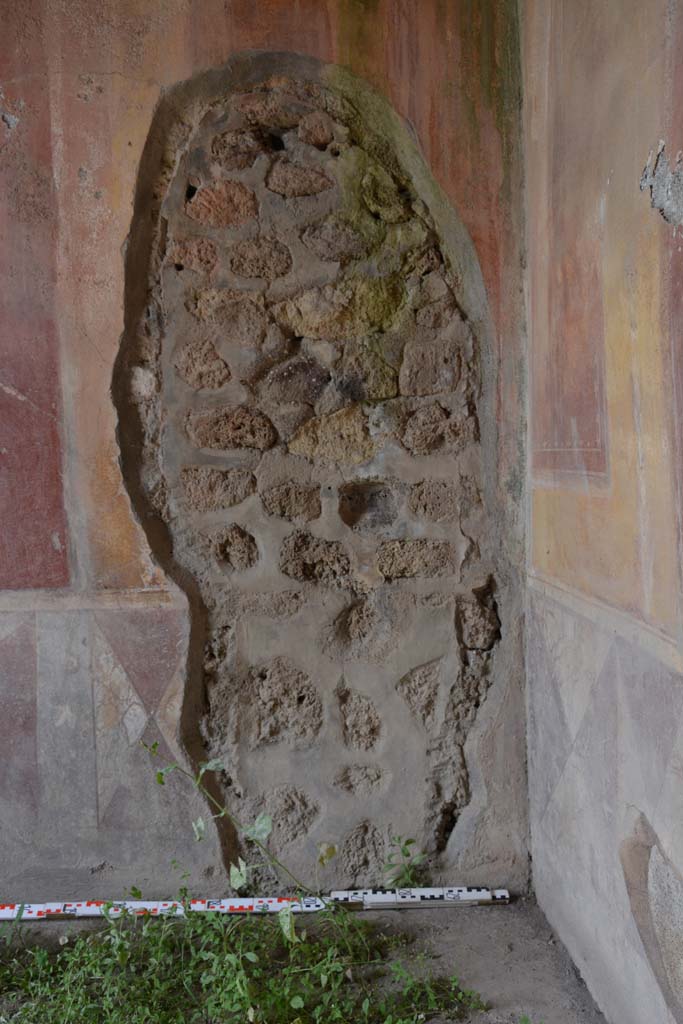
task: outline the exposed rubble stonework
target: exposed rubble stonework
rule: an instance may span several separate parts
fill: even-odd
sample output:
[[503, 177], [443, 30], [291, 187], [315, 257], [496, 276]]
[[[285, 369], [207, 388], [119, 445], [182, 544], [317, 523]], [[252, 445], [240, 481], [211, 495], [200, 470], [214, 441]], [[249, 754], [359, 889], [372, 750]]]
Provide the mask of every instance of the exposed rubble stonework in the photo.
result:
[[140, 423], [139, 445], [125, 456], [137, 477], [151, 541], [164, 565], [187, 588], [204, 659], [191, 664], [181, 735], [196, 739], [190, 756], [220, 758], [219, 793], [239, 819], [267, 810], [278, 820], [270, 843], [303, 876], [313, 878], [318, 842], [333, 842], [341, 852], [330, 874], [338, 884], [377, 883], [391, 834], [413, 835], [437, 867], [474, 792], [466, 743], [496, 676], [497, 647], [505, 624], [500, 604], [497, 545], [482, 494], [481, 398], [483, 358], [478, 326], [468, 315], [462, 287], [429, 208], [403, 170], [393, 143], [363, 121], [348, 91], [281, 74], [191, 105], [165, 143], [158, 178], [150, 187], [157, 219], [147, 255], [144, 308], [118, 370]]

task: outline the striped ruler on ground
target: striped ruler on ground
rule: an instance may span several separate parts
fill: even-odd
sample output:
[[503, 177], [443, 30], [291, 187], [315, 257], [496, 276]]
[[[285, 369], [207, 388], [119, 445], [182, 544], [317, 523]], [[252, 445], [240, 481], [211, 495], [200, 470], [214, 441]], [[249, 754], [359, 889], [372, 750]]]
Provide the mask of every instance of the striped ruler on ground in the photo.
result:
[[[289, 906], [293, 913], [315, 913], [335, 904], [343, 904], [352, 909], [365, 910], [475, 906], [508, 903], [510, 898], [507, 890], [476, 887], [447, 887], [441, 888], [363, 889], [334, 891], [324, 897], [261, 897], [210, 899], [193, 899], [189, 901], [189, 911], [194, 912], [211, 912], [225, 914], [253, 914], [276, 913]], [[0, 920], [39, 920], [107, 917], [116, 918], [126, 913], [139, 916], [184, 916], [186, 907], [178, 901], [121, 900], [117, 901], [90, 900], [86, 901], [37, 903], [0, 903]]]

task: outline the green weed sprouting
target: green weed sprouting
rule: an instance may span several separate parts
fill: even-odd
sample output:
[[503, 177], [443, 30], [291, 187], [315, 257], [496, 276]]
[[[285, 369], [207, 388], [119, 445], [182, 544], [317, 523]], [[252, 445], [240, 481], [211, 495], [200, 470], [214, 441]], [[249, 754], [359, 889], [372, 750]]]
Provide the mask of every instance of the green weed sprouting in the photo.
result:
[[401, 888], [410, 888], [419, 886], [423, 882], [425, 854], [413, 848], [416, 843], [416, 839], [399, 836], [392, 836], [391, 841], [390, 853], [384, 866], [384, 874], [389, 885]]
[[[239, 1024], [399, 1024], [420, 1024], [435, 1014], [462, 1021], [470, 1011], [485, 1008], [479, 996], [461, 987], [457, 978], [437, 976], [423, 967], [429, 958], [421, 958], [419, 976], [407, 964], [405, 938], [388, 935], [344, 907], [337, 904], [315, 915], [308, 927], [297, 927], [290, 907], [273, 917], [243, 918], [210, 913], [190, 913], [185, 916], [108, 917], [97, 931], [64, 938], [57, 951], [19, 945], [20, 924], [0, 933], [0, 1024]], [[209, 761], [194, 776], [181, 765], [169, 765], [156, 773], [161, 785], [172, 772], [188, 777], [214, 808], [216, 818], [228, 818], [236, 830], [301, 894], [311, 892], [267, 848], [272, 822], [264, 814], [245, 827], [205, 789], [204, 774], [224, 769], [220, 762]], [[396, 877], [410, 885], [423, 856], [412, 851], [413, 841], [397, 839]], [[238, 889], [249, 884], [250, 866], [241, 857], [230, 869], [231, 885]], [[337, 851], [331, 844], [321, 844], [319, 862], [324, 865]], [[202, 841], [206, 829], [200, 818], [192, 824], [196, 840]], [[179, 897], [186, 905], [189, 898], [185, 885]], [[132, 887], [131, 896], [141, 898], [140, 890]], [[154, 745], [146, 749], [155, 757], [158, 748]]]

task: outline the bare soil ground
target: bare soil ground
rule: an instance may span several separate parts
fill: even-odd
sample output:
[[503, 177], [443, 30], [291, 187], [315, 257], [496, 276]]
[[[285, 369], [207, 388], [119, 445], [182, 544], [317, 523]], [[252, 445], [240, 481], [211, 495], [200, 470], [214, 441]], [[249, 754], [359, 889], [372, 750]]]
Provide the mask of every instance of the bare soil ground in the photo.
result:
[[416, 948], [426, 948], [440, 959], [432, 966], [441, 972], [457, 974], [464, 988], [477, 990], [492, 1009], [472, 1015], [471, 1024], [516, 1024], [526, 1016], [532, 1024], [605, 1024], [605, 1019], [596, 1007], [576, 968], [533, 899], [520, 899], [507, 906], [439, 910], [435, 909], [386, 912], [366, 915], [377, 921], [415, 936]]

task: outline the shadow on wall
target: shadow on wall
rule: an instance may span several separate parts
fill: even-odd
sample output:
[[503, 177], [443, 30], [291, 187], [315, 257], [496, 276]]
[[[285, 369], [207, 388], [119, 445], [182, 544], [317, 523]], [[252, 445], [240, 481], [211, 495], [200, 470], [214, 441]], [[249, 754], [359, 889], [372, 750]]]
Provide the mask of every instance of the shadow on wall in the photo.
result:
[[[437, 866], [462, 845], [456, 828], [468, 804], [485, 813], [487, 764], [477, 764], [477, 802], [471, 768], [479, 709], [499, 676], [519, 673], [517, 644], [501, 636], [501, 622], [518, 597], [508, 588], [504, 542], [494, 527], [495, 431], [491, 409], [492, 377], [486, 300], [472, 244], [435, 184], [407, 129], [384, 101], [348, 72], [292, 55], [243, 54], [220, 71], [209, 72], [168, 92], [158, 107], [142, 160], [126, 261], [126, 328], [113, 379], [124, 479], [157, 561], [188, 596], [192, 623], [180, 736], [191, 762], [219, 756], [225, 766], [214, 791], [244, 821], [265, 810], [274, 817], [274, 849], [313, 879], [319, 842], [337, 842], [342, 856], [332, 869], [337, 884], [377, 883], [390, 833], [414, 834]], [[221, 836], [226, 857], [234, 857], [235, 835]]]

